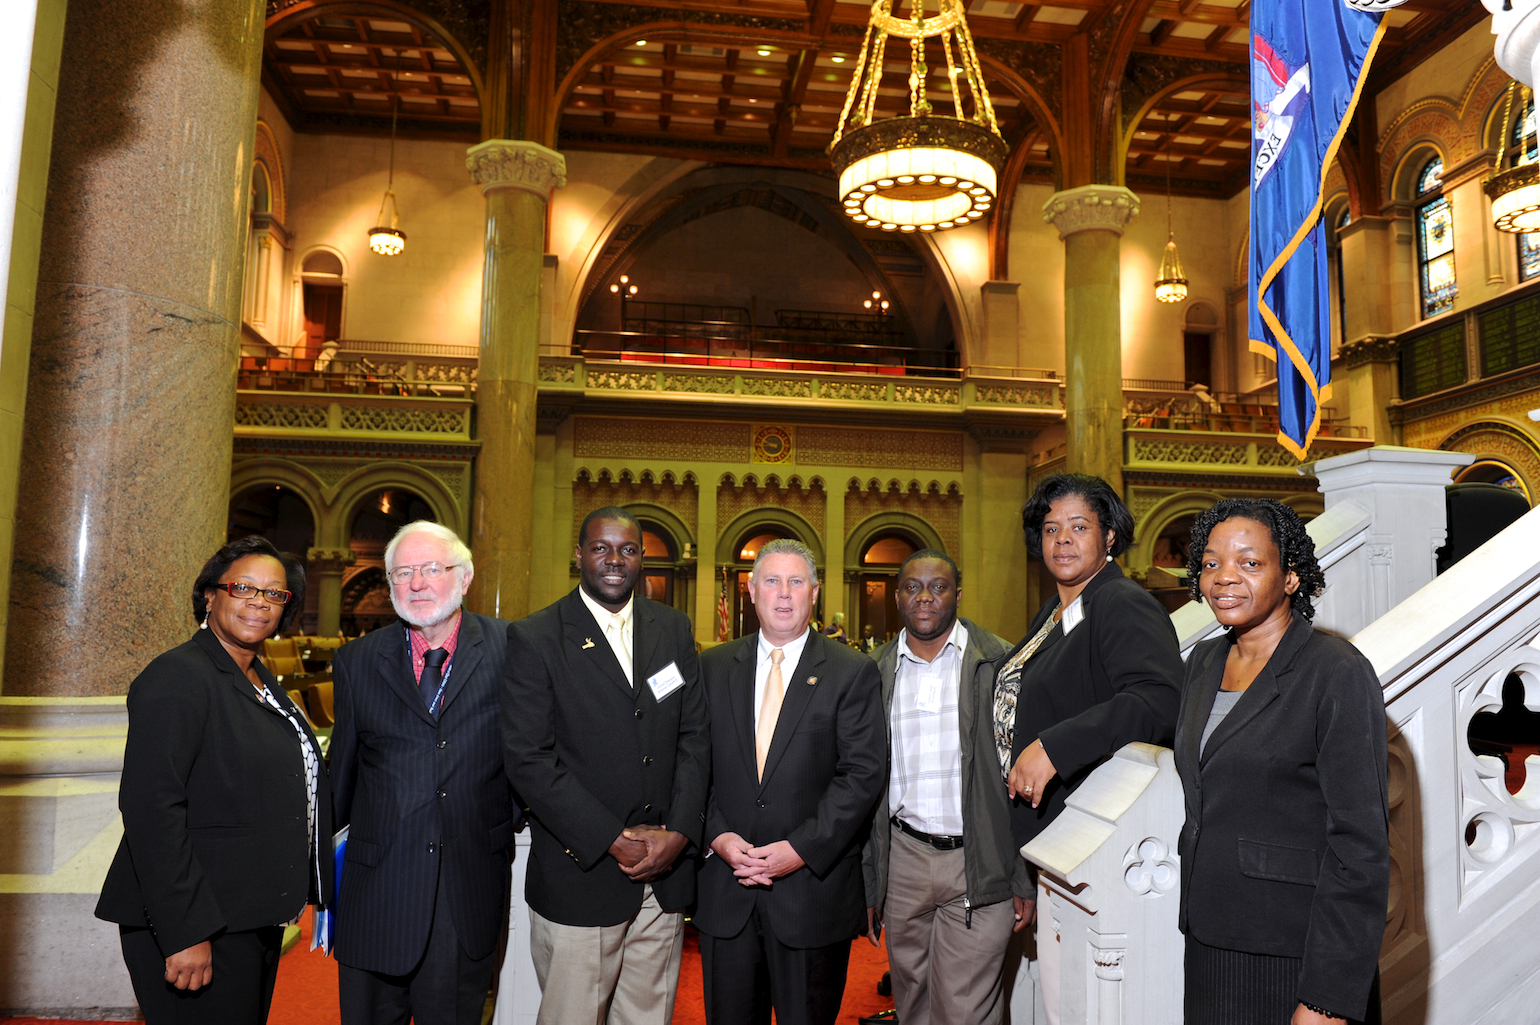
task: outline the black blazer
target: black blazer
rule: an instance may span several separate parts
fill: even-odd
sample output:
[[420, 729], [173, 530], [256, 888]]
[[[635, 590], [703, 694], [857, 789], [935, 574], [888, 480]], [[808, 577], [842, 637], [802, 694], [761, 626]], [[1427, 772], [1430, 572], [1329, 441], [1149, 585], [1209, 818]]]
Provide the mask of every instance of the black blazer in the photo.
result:
[[[1066, 636], [1060, 622], [1023, 668], [1016, 710], [1012, 760], [1039, 738], [1058, 775], [1047, 786], [1036, 809], [1022, 797], [1012, 801], [1012, 829], [1018, 846], [1027, 843], [1057, 818], [1067, 798], [1106, 757], [1131, 741], [1170, 745], [1179, 701], [1183, 668], [1174, 627], [1166, 610], [1141, 586], [1125, 577], [1116, 563], [1110, 563], [1088, 583], [1079, 597], [1085, 618]], [[1058, 599], [1052, 594], [1035, 616], [1022, 642], [994, 661], [996, 672], [1039, 631]]]
[[798, 664], [785, 680], [785, 697], [766, 761], [763, 784], [758, 780], [754, 731], [754, 686], [759, 636], [757, 632], [706, 652], [701, 661], [711, 716], [713, 781], [705, 831], [709, 840], [733, 831], [755, 846], [786, 839], [807, 866], [775, 881], [771, 888], [742, 886], [722, 858], [708, 857], [701, 871], [701, 895], [694, 923], [703, 933], [725, 939], [739, 934], [758, 900], [779, 943], [796, 948], [822, 947], [852, 938], [865, 930], [865, 901], [861, 855], [887, 775], [887, 736], [881, 707], [881, 679], [876, 661], [816, 632], [810, 633]]
[[503, 621], [464, 611], [439, 719], [430, 715], [414, 679], [405, 627], [397, 621], [341, 647], [333, 658], [335, 722], [330, 749], [337, 823], [350, 826], [337, 918], [336, 957], [344, 965], [394, 975], [406, 974], [425, 951], [434, 914], [439, 872], [444, 872], [448, 904], [464, 955], [478, 959], [494, 951], [500, 937], [510, 875], [509, 849], [515, 832], [515, 803], [504, 773], [499, 732], [499, 684], [503, 666]]
[[1381, 687], [1368, 660], [1349, 642], [1316, 631], [1297, 614], [1270, 660], [1212, 736], [1200, 758], [1199, 745], [1222, 678], [1231, 638], [1228, 634], [1197, 645], [1189, 659], [1174, 757], [1183, 785], [1187, 818], [1179, 842], [1181, 877], [1180, 925], [1185, 933], [1212, 947], [1305, 959], [1297, 998], [1358, 1021], [1364, 1019], [1385, 928], [1389, 877], [1386, 721]]
[[[330, 903], [333, 873], [330, 842], [319, 844], [320, 864], [313, 866], [309, 854], [307, 786], [299, 742], [291, 722], [264, 702], [213, 633], [200, 629], [190, 640], [158, 657], [132, 682], [127, 699], [129, 725], [119, 797], [125, 833], [104, 882], [96, 917], [123, 925], [152, 928], [161, 951], [168, 956], [223, 931], [243, 931], [282, 923], [300, 914], [308, 900]], [[333, 826], [323, 762], [317, 793], [318, 835], [329, 840]], [[259, 662], [258, 674], [279, 702], [294, 710], [287, 693]], [[302, 715], [295, 710], [319, 763], [321, 752]]]
[[[695, 897], [695, 853], [701, 842], [709, 767], [709, 730], [690, 621], [681, 611], [636, 595], [632, 623], [633, 689], [589, 608], [577, 590], [508, 628], [502, 731], [508, 773], [532, 814], [532, 840], [525, 892], [530, 907], [552, 922], [581, 927], [612, 926], [628, 920], [640, 909], [645, 885], [628, 879], [607, 850], [626, 826], [662, 825], [687, 837], [689, 846], [671, 870], [650, 884], [664, 911], [683, 911]], [[648, 680], [673, 664], [685, 683], [659, 701]]]

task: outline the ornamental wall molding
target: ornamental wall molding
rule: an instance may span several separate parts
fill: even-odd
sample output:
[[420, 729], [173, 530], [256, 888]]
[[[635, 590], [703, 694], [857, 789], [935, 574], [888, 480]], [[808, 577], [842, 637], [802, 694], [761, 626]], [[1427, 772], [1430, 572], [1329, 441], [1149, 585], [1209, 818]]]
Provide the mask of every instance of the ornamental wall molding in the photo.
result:
[[1372, 362], [1393, 362], [1399, 357], [1399, 340], [1392, 338], [1370, 336], [1341, 346], [1338, 358], [1342, 370], [1350, 369]]
[[483, 196], [504, 188], [520, 189], [548, 200], [551, 190], [566, 186], [565, 159], [561, 153], [530, 141], [495, 139], [481, 143], [467, 150], [466, 166], [473, 178], [482, 188]]
[[1121, 236], [1123, 230], [1140, 212], [1140, 198], [1129, 189], [1119, 186], [1089, 185], [1055, 193], [1043, 206], [1043, 219], [1058, 229], [1061, 240], [1084, 230], [1109, 230]]

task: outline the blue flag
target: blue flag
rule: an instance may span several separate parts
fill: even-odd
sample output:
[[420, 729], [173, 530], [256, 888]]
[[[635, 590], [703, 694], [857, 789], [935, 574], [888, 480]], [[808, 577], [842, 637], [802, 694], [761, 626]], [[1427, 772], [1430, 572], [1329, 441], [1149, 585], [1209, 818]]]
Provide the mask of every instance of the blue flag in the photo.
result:
[[1249, 299], [1249, 347], [1277, 363], [1280, 418], [1279, 443], [1303, 461], [1320, 425], [1321, 404], [1330, 397], [1330, 310], [1324, 228], [1321, 222], [1324, 181], [1358, 100], [1367, 68], [1384, 32], [1380, 16], [1348, 8], [1341, 0], [1255, 0], [1250, 9], [1253, 142], [1252, 146]]

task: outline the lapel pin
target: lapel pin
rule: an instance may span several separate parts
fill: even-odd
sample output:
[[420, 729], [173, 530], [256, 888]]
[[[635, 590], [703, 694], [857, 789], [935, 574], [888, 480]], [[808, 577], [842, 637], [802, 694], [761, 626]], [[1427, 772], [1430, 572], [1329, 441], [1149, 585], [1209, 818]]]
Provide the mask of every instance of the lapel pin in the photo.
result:
[[808, 686], [812, 686], [817, 683], [818, 677], [816, 676], [809, 676], [806, 682]]
[[594, 643], [591, 638], [585, 637], [585, 642], [582, 646], [582, 650], [587, 650], [595, 647]]

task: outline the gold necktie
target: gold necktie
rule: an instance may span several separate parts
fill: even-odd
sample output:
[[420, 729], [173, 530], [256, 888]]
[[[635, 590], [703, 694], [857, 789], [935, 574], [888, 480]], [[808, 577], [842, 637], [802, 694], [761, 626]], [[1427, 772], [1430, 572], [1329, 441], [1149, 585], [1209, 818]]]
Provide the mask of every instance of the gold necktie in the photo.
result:
[[784, 697], [784, 682], [781, 667], [784, 656], [783, 649], [776, 648], [771, 653], [771, 666], [766, 682], [756, 733], [756, 754], [758, 777], [762, 781], [767, 757]]

